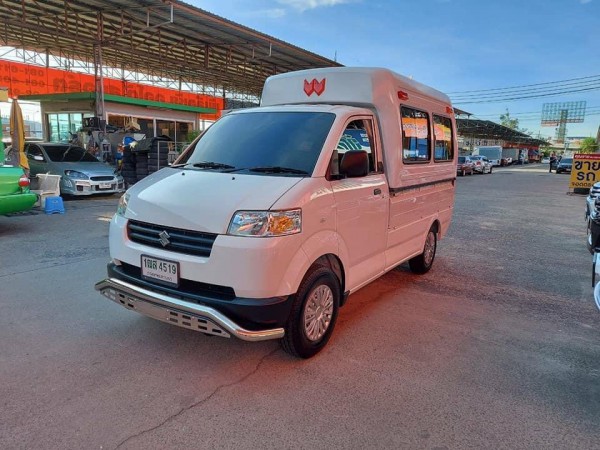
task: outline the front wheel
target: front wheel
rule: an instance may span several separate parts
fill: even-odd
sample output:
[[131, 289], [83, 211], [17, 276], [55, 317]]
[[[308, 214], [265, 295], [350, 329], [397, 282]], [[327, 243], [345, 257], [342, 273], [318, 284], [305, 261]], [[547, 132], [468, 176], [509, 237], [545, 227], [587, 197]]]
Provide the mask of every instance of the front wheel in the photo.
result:
[[337, 278], [328, 267], [318, 266], [309, 271], [298, 289], [285, 330], [285, 334], [280, 342], [283, 350], [292, 355], [303, 358], [310, 358], [323, 349], [327, 343], [333, 331], [337, 317], [341, 296], [341, 288]]
[[437, 235], [432, 226], [427, 235], [423, 251], [421, 254], [409, 260], [409, 266], [412, 272], [419, 274], [423, 274], [429, 271], [432, 267], [436, 252], [437, 244]]

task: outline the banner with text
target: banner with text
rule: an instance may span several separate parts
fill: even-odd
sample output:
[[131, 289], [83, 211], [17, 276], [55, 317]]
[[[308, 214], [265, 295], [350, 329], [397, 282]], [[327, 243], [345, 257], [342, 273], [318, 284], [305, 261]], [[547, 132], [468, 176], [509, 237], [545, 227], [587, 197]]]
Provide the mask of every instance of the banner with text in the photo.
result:
[[600, 181], [600, 154], [575, 154], [573, 160], [569, 188], [574, 189], [591, 188], [594, 183]]
[[[95, 92], [95, 79], [93, 75], [31, 65], [4, 60], [0, 60], [0, 86], [8, 88], [9, 96], [13, 98], [28, 95], [62, 94], [66, 93]], [[219, 117], [224, 105], [224, 99], [207, 95], [148, 85], [110, 78], [104, 78], [104, 93], [108, 94], [153, 101], [199, 107], [212, 108], [217, 110], [217, 114], [201, 114], [200, 117], [205, 119], [214, 120]]]

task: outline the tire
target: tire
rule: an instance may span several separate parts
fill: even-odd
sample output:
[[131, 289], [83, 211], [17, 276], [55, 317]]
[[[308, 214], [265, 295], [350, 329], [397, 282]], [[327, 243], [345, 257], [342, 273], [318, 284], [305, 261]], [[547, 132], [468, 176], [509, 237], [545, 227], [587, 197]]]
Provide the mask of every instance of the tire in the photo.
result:
[[490, 167], [489, 170], [488, 174], [492, 174], [493, 168], [494, 167]]
[[[295, 297], [288, 321], [285, 327], [285, 333], [280, 343], [284, 351], [294, 356], [302, 358], [309, 358], [315, 355], [325, 347], [333, 331], [337, 319], [341, 295], [341, 288], [338, 280], [329, 267], [321, 266], [314, 266], [307, 274], [301, 284]], [[311, 325], [322, 325], [324, 329], [311, 327]], [[309, 320], [312, 312], [313, 320]]]
[[121, 172], [121, 175], [126, 178], [135, 178], [137, 173], [136, 170], [127, 170], [123, 169]]
[[158, 158], [150, 156], [149, 155], [148, 161], [150, 162], [154, 162], [158, 161], [166, 163], [168, 160], [167, 156]]
[[466, 174], [466, 172], [463, 168], [461, 171], [461, 176], [463, 176], [463, 178]]
[[409, 260], [409, 267], [413, 273], [422, 274], [427, 273], [432, 267], [435, 257], [437, 246], [437, 235], [432, 226], [429, 230], [425, 241], [423, 253]]

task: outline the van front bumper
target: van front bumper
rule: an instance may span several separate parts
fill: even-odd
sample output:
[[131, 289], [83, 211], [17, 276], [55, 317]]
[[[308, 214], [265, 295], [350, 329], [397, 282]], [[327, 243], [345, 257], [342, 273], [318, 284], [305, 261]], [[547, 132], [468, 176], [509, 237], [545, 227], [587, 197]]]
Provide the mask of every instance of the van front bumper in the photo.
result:
[[246, 298], [196, 290], [190, 291], [159, 285], [142, 279], [124, 267], [111, 262], [108, 266], [108, 277], [95, 285], [95, 289], [107, 298], [124, 307], [161, 321], [192, 330], [224, 337], [234, 336], [245, 341], [256, 341], [281, 338], [284, 334], [284, 327], [288, 320], [293, 300], [293, 295], [268, 298]]

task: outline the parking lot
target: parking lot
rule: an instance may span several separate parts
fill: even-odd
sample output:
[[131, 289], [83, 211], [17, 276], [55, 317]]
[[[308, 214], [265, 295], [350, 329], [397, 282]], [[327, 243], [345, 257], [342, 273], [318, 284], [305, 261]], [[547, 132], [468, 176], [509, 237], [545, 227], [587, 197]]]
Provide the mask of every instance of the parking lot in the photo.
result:
[[528, 165], [494, 169], [492, 174], [458, 177], [454, 217], [448, 236], [440, 242], [433, 269], [424, 276], [414, 275], [403, 265], [350, 297], [340, 315], [334, 334], [326, 349], [310, 360], [294, 359], [280, 350], [277, 341], [253, 343], [207, 336], [157, 322], [120, 307], [95, 293], [93, 284], [103, 278], [108, 257], [108, 225], [119, 198], [105, 197], [65, 201], [66, 215], [35, 212], [0, 218], [0, 306], [0, 448], [292, 448], [296, 449], [335, 448], [599, 448], [598, 425], [600, 414], [600, 314], [592, 299], [591, 258], [585, 246], [585, 196], [567, 195], [569, 175], [548, 174], [548, 165]]

